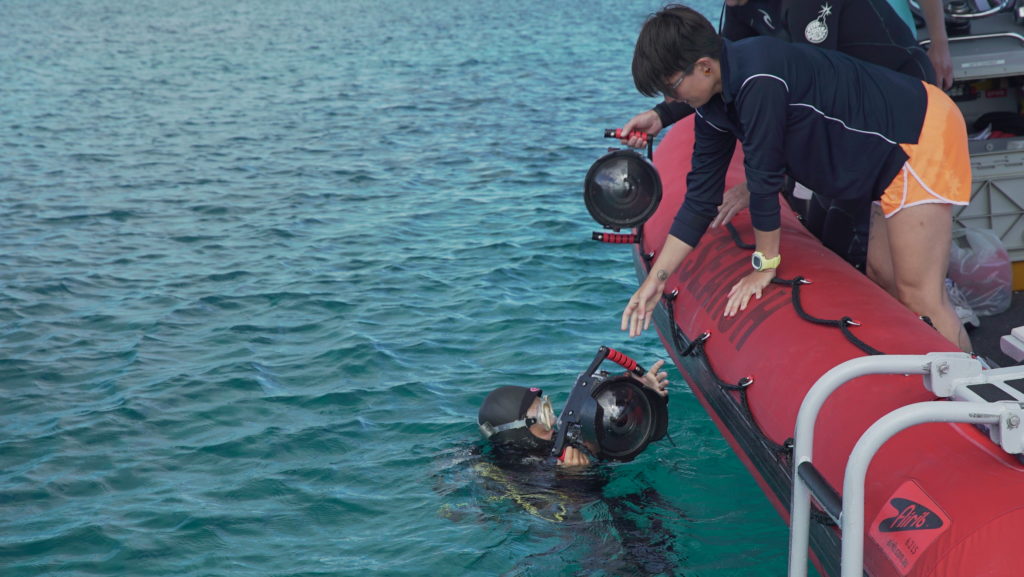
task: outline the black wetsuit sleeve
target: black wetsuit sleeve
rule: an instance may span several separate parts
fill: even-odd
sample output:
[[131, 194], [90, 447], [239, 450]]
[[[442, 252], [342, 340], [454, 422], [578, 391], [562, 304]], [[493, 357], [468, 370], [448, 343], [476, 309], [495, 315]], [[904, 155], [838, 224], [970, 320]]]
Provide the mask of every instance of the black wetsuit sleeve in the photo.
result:
[[726, 7], [723, 14], [720, 36], [731, 41], [736, 41], [757, 36], [772, 37], [787, 41], [789, 36], [785, 27], [781, 16], [779, 0], [749, 0], [742, 6], [736, 6]]
[[727, 6], [724, 11], [720, 31], [720, 36], [734, 41], [759, 35], [759, 31], [750, 25], [750, 19], [746, 13], [748, 9], [739, 6], [731, 7]]

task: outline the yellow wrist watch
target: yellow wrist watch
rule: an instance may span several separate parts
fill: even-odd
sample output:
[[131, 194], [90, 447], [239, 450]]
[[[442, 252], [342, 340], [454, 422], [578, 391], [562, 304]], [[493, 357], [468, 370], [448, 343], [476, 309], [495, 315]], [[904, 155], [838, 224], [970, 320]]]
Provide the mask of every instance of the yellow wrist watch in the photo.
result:
[[753, 268], [757, 271], [761, 271], [778, 268], [781, 261], [781, 254], [778, 255], [772, 258], [766, 258], [764, 254], [759, 251], [755, 251], [752, 256], [751, 261]]

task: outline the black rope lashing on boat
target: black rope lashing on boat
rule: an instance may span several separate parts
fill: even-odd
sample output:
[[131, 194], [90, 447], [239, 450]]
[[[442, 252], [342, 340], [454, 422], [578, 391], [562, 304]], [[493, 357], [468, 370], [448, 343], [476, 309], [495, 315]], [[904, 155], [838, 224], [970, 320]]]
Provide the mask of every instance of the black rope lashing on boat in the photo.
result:
[[776, 277], [772, 279], [772, 283], [791, 287], [791, 298], [794, 310], [800, 318], [808, 322], [825, 326], [831, 326], [839, 329], [850, 343], [869, 355], [880, 355], [884, 353], [867, 344], [852, 333], [848, 327], [853, 326], [861, 325], [848, 316], [837, 319], [823, 319], [812, 316], [804, 310], [800, 298], [800, 286], [808, 283], [804, 277], [798, 276], [793, 279], [783, 279]]
[[[728, 383], [720, 378], [712, 365], [705, 346], [711, 335], [707, 330], [695, 339], [684, 345], [685, 335], [675, 320], [674, 309], [674, 302], [678, 295], [678, 289], [662, 296], [668, 312], [673, 343], [682, 357], [691, 356], [701, 357], [704, 361], [709, 373], [719, 388], [738, 393], [740, 406], [747, 416], [764, 445], [774, 452], [781, 462], [791, 464], [795, 441], [791, 436], [780, 444], [773, 441], [764, 431], [753, 412], [747, 392], [748, 388], [754, 384], [754, 378], [745, 377], [735, 384]], [[859, 339], [850, 331], [849, 326], [861, 326], [848, 315], [836, 320], [818, 318], [811, 315], [803, 308], [800, 298], [800, 286], [811, 283], [803, 277], [799, 276], [793, 279], [773, 278], [772, 283], [790, 287], [792, 305], [799, 318], [814, 324], [834, 327], [840, 330], [848, 341], [869, 355], [879, 355], [883, 353]], [[835, 521], [824, 511], [814, 505], [811, 511], [811, 519], [818, 524], [826, 526], [836, 526]], [[735, 245], [742, 249], [751, 250], [756, 249], [755, 245], [743, 242], [738, 230], [729, 222], [726, 226]], [[644, 259], [649, 266], [654, 256], [654, 252], [643, 254]], [[726, 395], [735, 402], [735, 396]]]
[[712, 366], [704, 346], [705, 340], [695, 340], [695, 352], [703, 357], [716, 384], [724, 390], [738, 392], [741, 406], [765, 445], [779, 456], [788, 459], [792, 452], [792, 446], [777, 443], [770, 438], [764, 431], [752, 410], [747, 392], [749, 387], [753, 385], [755, 381], [752, 377], [743, 377], [735, 384], [728, 383], [720, 378]]
[[712, 365], [704, 345], [709, 340], [711, 333], [706, 331], [687, 345], [683, 346], [685, 336], [674, 319], [674, 301], [678, 295], [678, 291], [674, 291], [663, 297], [668, 310], [673, 342], [681, 356], [698, 356], [703, 359], [716, 385], [723, 390], [738, 392], [740, 405], [757, 432], [762, 442], [774, 452], [788, 461], [793, 449], [792, 439], [788, 439], [782, 444], [778, 444], [767, 436], [754, 414], [747, 395], [747, 390], [754, 382], [753, 377], [743, 377], [735, 384], [729, 383], [720, 378]]
[[[775, 277], [772, 282], [781, 285], [790, 287], [792, 304], [796, 313], [801, 319], [816, 324], [835, 327], [841, 331], [849, 342], [864, 352], [870, 355], [879, 355], [883, 353], [863, 341], [854, 335], [849, 327], [861, 325], [846, 315], [838, 320], [821, 319], [810, 315], [803, 307], [800, 298], [800, 286], [809, 283], [804, 277], [800, 276], [790, 280]], [[740, 389], [741, 402], [745, 410], [756, 426], [761, 436], [777, 453], [790, 462], [795, 444], [794, 438], [788, 438], [780, 445], [773, 443], [763, 432], [753, 416], [744, 387]], [[811, 519], [818, 524], [825, 526], [836, 526], [836, 522], [823, 510], [816, 506], [811, 511]], [[726, 227], [735, 245], [739, 248], [747, 250], [756, 250], [756, 245], [744, 242], [739, 233], [732, 224], [728, 223]], [[715, 379], [720, 381], [711, 369]], [[929, 324], [930, 319], [924, 318]]]
[[[816, 324], [835, 327], [840, 330], [847, 340], [862, 351], [869, 355], [881, 355], [885, 353], [860, 340], [848, 327], [861, 325], [848, 316], [835, 320], [817, 318], [806, 312], [802, 305], [800, 298], [800, 286], [804, 284], [811, 284], [803, 276], [798, 276], [791, 280], [783, 279], [777, 277], [773, 278], [772, 283], [790, 287], [793, 307], [799, 317], [804, 320]], [[754, 244], [744, 243], [738, 231], [729, 223], [727, 227], [735, 245], [740, 248], [749, 250], [755, 248]]]
[[752, 250], [756, 249], [756, 244], [744, 243], [738, 231], [731, 222], [726, 224], [726, 227], [730, 235], [734, 242], [738, 247], [743, 249]]
[[[747, 388], [753, 384], [753, 378], [745, 377], [735, 384], [728, 383], [721, 379], [714, 369], [704, 347], [705, 343], [711, 335], [707, 331], [685, 346], [685, 336], [675, 321], [674, 302], [678, 294], [678, 289], [673, 292], [663, 296], [669, 315], [673, 343], [682, 356], [700, 355], [704, 360], [714, 381], [721, 389], [738, 393], [740, 405], [759, 435], [763, 443], [782, 458], [788, 459], [792, 455], [793, 443], [791, 438], [780, 444], [769, 438], [760, 425], [752, 410], [747, 393]], [[792, 305], [799, 318], [818, 325], [835, 327], [841, 331], [849, 342], [867, 354], [878, 355], [883, 353], [859, 339], [849, 330], [849, 326], [861, 326], [848, 315], [836, 320], [818, 318], [811, 315], [803, 308], [800, 298], [800, 286], [809, 283], [803, 276], [792, 279], [773, 278], [772, 283], [790, 287]], [[739, 233], [730, 222], [726, 227], [736, 246], [743, 249], [754, 249], [754, 245], [743, 242]], [[644, 255], [649, 264], [651, 258]]]
[[696, 339], [692, 341], [687, 345], [684, 345], [685, 336], [674, 319], [674, 308], [673, 304], [678, 294], [678, 290], [674, 290], [673, 292], [663, 296], [669, 315], [672, 337], [675, 348], [680, 351], [680, 356], [691, 356], [696, 349], [698, 345], [704, 342], [710, 338], [710, 332], [704, 332]]

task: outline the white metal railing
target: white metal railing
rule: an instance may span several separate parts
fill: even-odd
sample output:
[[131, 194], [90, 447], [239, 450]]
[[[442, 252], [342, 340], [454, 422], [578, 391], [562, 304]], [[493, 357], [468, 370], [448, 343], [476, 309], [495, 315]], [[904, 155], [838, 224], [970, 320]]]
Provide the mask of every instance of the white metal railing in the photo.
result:
[[[798, 413], [794, 438], [789, 577], [807, 577], [811, 497], [815, 498], [839, 525], [842, 533], [841, 577], [861, 577], [863, 573], [864, 499], [866, 475], [869, 464], [882, 445], [898, 432], [918, 424], [934, 422], [956, 422], [988, 425], [989, 436], [1007, 452], [1018, 454], [1024, 451], [1024, 392], [1006, 383], [1024, 378], [1024, 367], [984, 370], [980, 361], [964, 353], [933, 353], [925, 355], [886, 355], [857, 358], [838, 365], [821, 377], [807, 393]], [[813, 466], [813, 431], [820, 410], [833, 391], [855, 378], [875, 374], [921, 374], [927, 389], [937, 396], [954, 400], [920, 402], [902, 407], [885, 415], [868, 428], [855, 445], [848, 460], [843, 483], [841, 510], [833, 493]]]

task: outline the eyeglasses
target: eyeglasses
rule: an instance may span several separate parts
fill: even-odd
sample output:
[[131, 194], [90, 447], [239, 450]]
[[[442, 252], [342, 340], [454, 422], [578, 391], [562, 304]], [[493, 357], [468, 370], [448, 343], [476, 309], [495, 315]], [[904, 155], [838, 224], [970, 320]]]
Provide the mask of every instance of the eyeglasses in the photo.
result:
[[667, 98], [676, 99], [675, 92], [681, 84], [685, 77], [692, 73], [695, 67], [696, 62], [689, 64], [685, 70], [683, 70], [681, 76], [673, 83], [662, 90], [662, 94]]
[[675, 94], [678, 87], [679, 87], [686, 76], [686, 74], [684, 71], [676, 81], [666, 88], [662, 90], [663, 95], [667, 98], [675, 99], [676, 98]]

